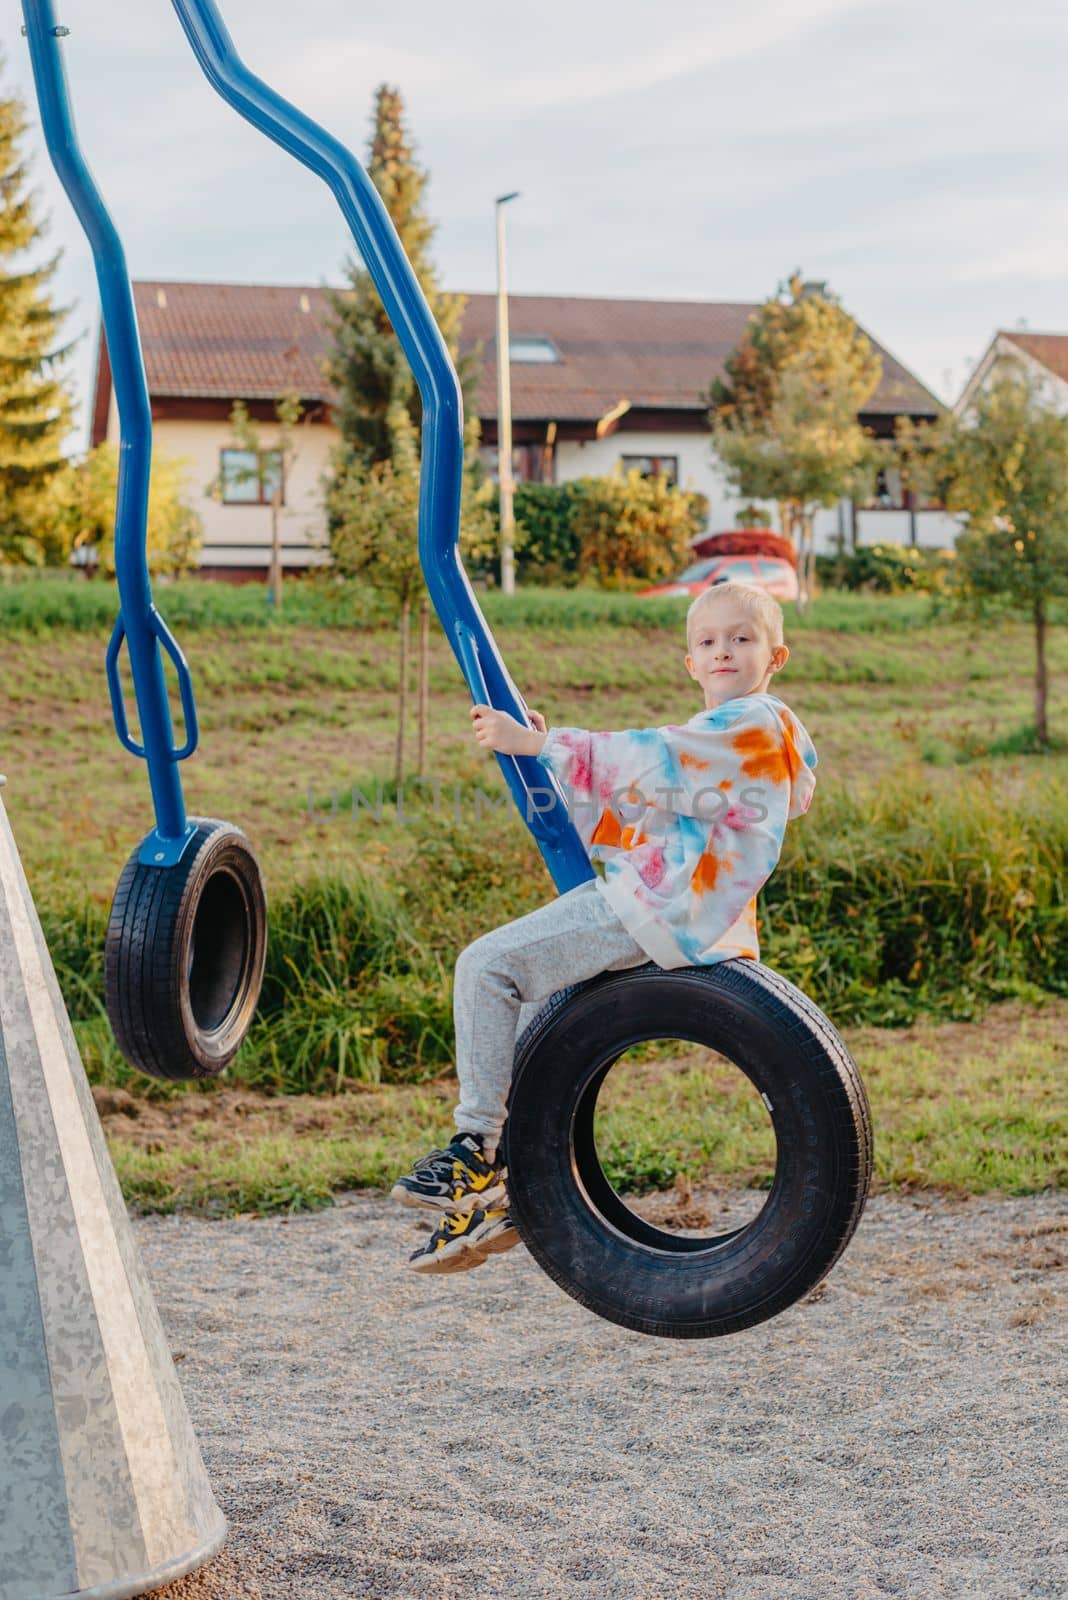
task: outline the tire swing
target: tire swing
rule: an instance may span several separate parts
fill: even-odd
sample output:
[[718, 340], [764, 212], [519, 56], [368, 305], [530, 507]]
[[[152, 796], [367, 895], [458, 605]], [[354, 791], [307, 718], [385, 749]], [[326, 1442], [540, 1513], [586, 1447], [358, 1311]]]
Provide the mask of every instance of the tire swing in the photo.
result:
[[241, 830], [217, 819], [195, 819], [190, 844], [176, 865], [162, 868], [146, 865], [135, 850], [120, 876], [110, 913], [105, 946], [105, 999], [116, 1041], [128, 1061], [154, 1077], [175, 1081], [217, 1077], [229, 1064], [248, 1031], [260, 991], [266, 954], [266, 900], [258, 864], [248, 839]]
[[[640, 1332], [680, 1339], [733, 1333], [775, 1315], [811, 1290], [833, 1265], [853, 1234], [865, 1202], [872, 1164], [871, 1122], [864, 1089], [847, 1049], [825, 1015], [795, 986], [756, 960], [739, 960], [665, 971], [654, 964], [602, 976], [555, 994], [519, 1038], [506, 1137], [510, 1198], [522, 1237], [538, 1263], [567, 1293], [604, 1318]], [[777, 1150], [773, 1184], [758, 1215], [742, 1226], [710, 1237], [694, 1237], [658, 1228], [634, 1213], [610, 1185], [597, 1150], [594, 1127], [598, 1098], [615, 1062], [633, 1045], [665, 1037], [664, 1018], [670, 1018], [669, 1037], [714, 1049], [736, 1065], [759, 1093], [770, 1115]]]
[[[105, 667], [117, 736], [126, 751], [146, 761], [157, 822], [123, 868], [110, 911], [105, 944], [105, 1005], [119, 1049], [134, 1069], [163, 1080], [217, 1077], [231, 1061], [248, 1030], [262, 983], [266, 952], [266, 901], [259, 864], [243, 831], [219, 819], [187, 818], [177, 766], [198, 746], [197, 715], [188, 663], [152, 600], [146, 548], [148, 494], [151, 456], [151, 413], [132, 294], [121, 241], [82, 155], [73, 123], [64, 75], [56, 51], [38, 52], [38, 95], [49, 156], [83, 226], [93, 253], [120, 425], [120, 447], [114, 557], [121, 609], [106, 653]], [[136, 743], [130, 733], [118, 663], [125, 642], [143, 743]], [[177, 676], [185, 730], [185, 744], [175, 745], [163, 659], [168, 658]], [[49, 31], [61, 38], [70, 30], [49, 23]]]

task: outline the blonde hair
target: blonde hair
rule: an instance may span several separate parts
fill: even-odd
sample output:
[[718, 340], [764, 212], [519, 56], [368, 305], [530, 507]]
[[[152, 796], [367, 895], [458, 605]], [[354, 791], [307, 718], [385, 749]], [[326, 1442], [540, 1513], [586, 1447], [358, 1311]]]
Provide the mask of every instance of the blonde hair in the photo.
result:
[[686, 619], [687, 646], [691, 643], [693, 619], [700, 609], [723, 597], [736, 601], [763, 631], [772, 650], [783, 644], [783, 613], [778, 601], [765, 590], [754, 585], [729, 581], [704, 589], [694, 600], [688, 608]]

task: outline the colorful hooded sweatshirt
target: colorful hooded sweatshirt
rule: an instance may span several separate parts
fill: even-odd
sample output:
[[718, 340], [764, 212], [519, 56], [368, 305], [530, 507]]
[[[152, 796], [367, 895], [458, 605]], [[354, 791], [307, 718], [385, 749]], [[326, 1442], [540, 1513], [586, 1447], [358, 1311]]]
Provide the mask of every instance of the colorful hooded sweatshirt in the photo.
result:
[[770, 694], [751, 694], [694, 715], [685, 725], [616, 732], [590, 732], [568, 727], [550, 729], [538, 758], [559, 780], [573, 821], [598, 875], [598, 887], [636, 942], [662, 968], [712, 964], [734, 957], [759, 958], [755, 898], [779, 860], [786, 823], [808, 810], [815, 785], [816, 751], [803, 725], [782, 701]]

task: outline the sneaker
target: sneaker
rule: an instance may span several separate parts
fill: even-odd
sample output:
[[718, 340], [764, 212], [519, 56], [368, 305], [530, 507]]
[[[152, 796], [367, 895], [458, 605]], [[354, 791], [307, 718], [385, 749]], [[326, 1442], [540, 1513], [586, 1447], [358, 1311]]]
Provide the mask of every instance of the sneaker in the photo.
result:
[[425, 1273], [444, 1273], [467, 1269], [482, 1264], [489, 1255], [506, 1251], [519, 1242], [519, 1234], [507, 1209], [502, 1208], [485, 1211], [477, 1208], [466, 1214], [457, 1213], [444, 1216], [428, 1241], [410, 1256], [409, 1264], [413, 1270]]
[[477, 1207], [484, 1211], [504, 1203], [506, 1170], [483, 1159], [482, 1140], [478, 1134], [457, 1134], [447, 1149], [433, 1151], [415, 1163], [411, 1173], [398, 1180], [391, 1190], [391, 1197], [405, 1205], [428, 1206], [448, 1212], [465, 1214]]

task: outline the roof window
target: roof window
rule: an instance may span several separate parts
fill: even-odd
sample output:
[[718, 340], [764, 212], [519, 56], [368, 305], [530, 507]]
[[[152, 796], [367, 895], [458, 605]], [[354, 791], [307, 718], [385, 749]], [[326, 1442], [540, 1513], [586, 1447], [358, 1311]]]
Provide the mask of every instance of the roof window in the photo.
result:
[[550, 364], [559, 363], [561, 359], [560, 353], [552, 340], [545, 336], [520, 334], [511, 336], [509, 342], [510, 359], [513, 364]]

